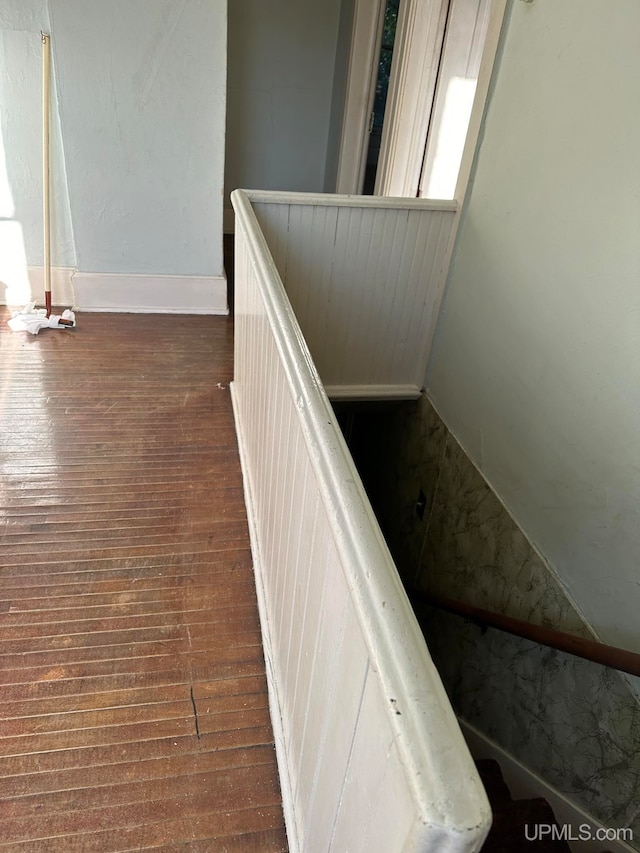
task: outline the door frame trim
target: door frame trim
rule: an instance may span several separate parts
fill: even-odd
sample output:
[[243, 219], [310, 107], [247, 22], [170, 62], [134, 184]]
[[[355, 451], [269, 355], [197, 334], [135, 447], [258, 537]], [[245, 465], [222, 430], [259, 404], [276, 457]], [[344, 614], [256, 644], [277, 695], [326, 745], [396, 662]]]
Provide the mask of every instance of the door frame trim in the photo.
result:
[[[375, 192], [382, 195], [417, 197], [438, 72], [439, 63], [450, 0], [403, 0], [394, 55]], [[474, 99], [454, 199], [461, 204], [464, 199], [476, 151], [499, 42], [509, 0], [492, 0], [489, 20]]]
[[[420, 121], [416, 120], [420, 110], [412, 113], [411, 131], [405, 135], [391, 132], [387, 118], [397, 114], [400, 98], [407, 106], [425, 103], [429, 83], [435, 88], [437, 68], [429, 81], [429, 73], [435, 58], [423, 49], [413, 51], [422, 61], [422, 72], [419, 84], [412, 74], [406, 58], [398, 60], [410, 38], [416, 39], [429, 33], [429, 24], [436, 10], [440, 20], [449, 0], [406, 0], [401, 5], [394, 54], [395, 63], [402, 71], [392, 68], [375, 194], [411, 197], [417, 195], [425, 141], [430, 118], [430, 110], [423, 110]], [[354, 0], [346, 90], [335, 192], [342, 194], [361, 194], [363, 184], [369, 135], [368, 120], [373, 104], [377, 74], [377, 59], [379, 54], [386, 0]], [[476, 152], [498, 48], [509, 0], [493, 0], [471, 115], [454, 198], [461, 205], [464, 200]], [[401, 140], [405, 150], [413, 151], [414, 163], [395, 172], [404, 175], [396, 181], [389, 176], [391, 162], [398, 162]], [[407, 187], [408, 176], [414, 171], [415, 188]], [[403, 81], [412, 91], [400, 91]], [[423, 9], [423, 15], [417, 15], [419, 7]], [[432, 45], [437, 34], [432, 32]], [[431, 13], [425, 17], [424, 10]]]
[[378, 166], [374, 194], [388, 196], [417, 197], [420, 175], [431, 114], [449, 5], [449, 0], [402, 0], [400, 8]]
[[490, 15], [478, 76], [473, 104], [455, 192], [455, 199], [459, 204], [460, 209], [465, 198], [474, 160], [477, 152], [481, 129], [488, 101], [490, 87], [496, 62], [501, 36], [506, 19], [509, 0], [492, 0]]
[[369, 135], [369, 116], [373, 108], [377, 75], [377, 64], [380, 48], [386, 0], [354, 0], [354, 8], [349, 52], [346, 91], [337, 173], [336, 192], [340, 194], [361, 194], [364, 181]]
[[431, 363], [430, 359], [444, 294], [449, 275], [459, 227], [466, 208], [465, 202], [475, 159], [479, 149], [479, 141], [488, 102], [490, 89], [496, 65], [496, 60], [507, 17], [507, 10], [511, 0], [493, 0], [484, 48], [479, 71], [475, 96], [457, 182], [454, 200], [458, 205], [436, 293], [427, 338], [427, 366], [422, 388], [426, 388]]

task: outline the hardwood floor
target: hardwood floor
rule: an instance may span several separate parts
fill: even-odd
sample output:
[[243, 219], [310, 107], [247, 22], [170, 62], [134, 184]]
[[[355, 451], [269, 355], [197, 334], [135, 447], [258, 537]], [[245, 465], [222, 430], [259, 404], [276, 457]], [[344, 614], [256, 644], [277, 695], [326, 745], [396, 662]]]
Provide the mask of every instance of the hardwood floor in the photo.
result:
[[227, 318], [80, 314], [74, 331], [44, 330], [37, 337], [8, 330], [6, 310], [0, 310], [0, 851], [203, 851], [286, 851], [286, 845], [240, 471], [229, 390], [232, 373], [232, 324]]

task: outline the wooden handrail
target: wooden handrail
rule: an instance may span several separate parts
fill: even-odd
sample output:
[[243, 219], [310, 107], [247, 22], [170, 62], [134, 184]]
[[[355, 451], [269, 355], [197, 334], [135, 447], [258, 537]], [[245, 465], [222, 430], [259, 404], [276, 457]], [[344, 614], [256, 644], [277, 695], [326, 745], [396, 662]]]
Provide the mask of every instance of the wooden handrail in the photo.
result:
[[434, 606], [463, 617], [484, 626], [492, 627], [511, 634], [573, 655], [635, 676], [640, 676], [640, 654], [608, 645], [554, 629], [541, 626], [441, 596], [413, 589], [408, 591], [409, 597], [414, 608], [420, 605]]

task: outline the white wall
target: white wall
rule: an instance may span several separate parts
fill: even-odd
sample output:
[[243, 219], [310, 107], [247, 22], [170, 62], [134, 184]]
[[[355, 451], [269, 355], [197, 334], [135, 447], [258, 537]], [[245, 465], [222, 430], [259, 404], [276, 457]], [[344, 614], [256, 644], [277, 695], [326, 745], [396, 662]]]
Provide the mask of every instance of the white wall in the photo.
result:
[[227, 156], [225, 184], [227, 195], [235, 188], [266, 189], [319, 192], [324, 188], [336, 53], [341, 2], [337, 0], [233, 0], [229, 5], [229, 43]]
[[537, 0], [531, 5], [514, 0], [473, 184], [459, 238], [428, 378], [428, 392], [446, 421], [528, 535], [548, 559], [602, 638], [637, 650], [640, 595], [640, 255], [640, 5], [636, 0]]
[[177, 276], [175, 287], [210, 288], [223, 279], [222, 228], [226, 86], [226, 0], [39, 0], [3, 0], [0, 17], [3, 51], [0, 61], [1, 116], [8, 177], [15, 203], [15, 217], [23, 230], [27, 265], [42, 265], [40, 110], [41, 87], [40, 30], [51, 31], [54, 66], [53, 134], [55, 228], [53, 258], [54, 265], [76, 267], [80, 275], [129, 276], [89, 282], [94, 289], [117, 284], [125, 292], [147, 276], [145, 287], [155, 288], [158, 276]]
[[223, 0], [52, 0], [52, 36], [58, 72], [60, 105], [79, 269], [95, 272], [215, 275], [222, 271], [221, 225], [224, 148], [226, 18]]

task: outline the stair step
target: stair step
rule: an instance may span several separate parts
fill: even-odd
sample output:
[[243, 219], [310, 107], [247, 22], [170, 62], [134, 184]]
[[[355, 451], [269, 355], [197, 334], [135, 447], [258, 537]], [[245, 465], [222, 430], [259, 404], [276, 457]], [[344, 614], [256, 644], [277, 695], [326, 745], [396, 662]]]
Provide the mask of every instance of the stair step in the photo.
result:
[[504, 780], [500, 766], [497, 761], [490, 759], [480, 759], [475, 762], [479, 775], [487, 793], [490, 802], [493, 808], [499, 808], [502, 804], [512, 802], [512, 798], [509, 790]]
[[552, 831], [548, 827], [557, 826], [553, 810], [546, 800], [542, 798], [523, 800], [513, 800], [504, 779], [499, 765], [494, 759], [476, 760], [476, 765], [487, 794], [493, 813], [493, 825], [483, 847], [483, 853], [517, 853], [525, 850], [529, 853], [571, 853], [570, 848], [566, 842], [552, 837]]
[[492, 828], [483, 848], [484, 853], [514, 853], [525, 850], [534, 853], [570, 853], [570, 848], [566, 841], [554, 839], [548, 827], [557, 826], [553, 811], [545, 799], [515, 800], [494, 811]]

